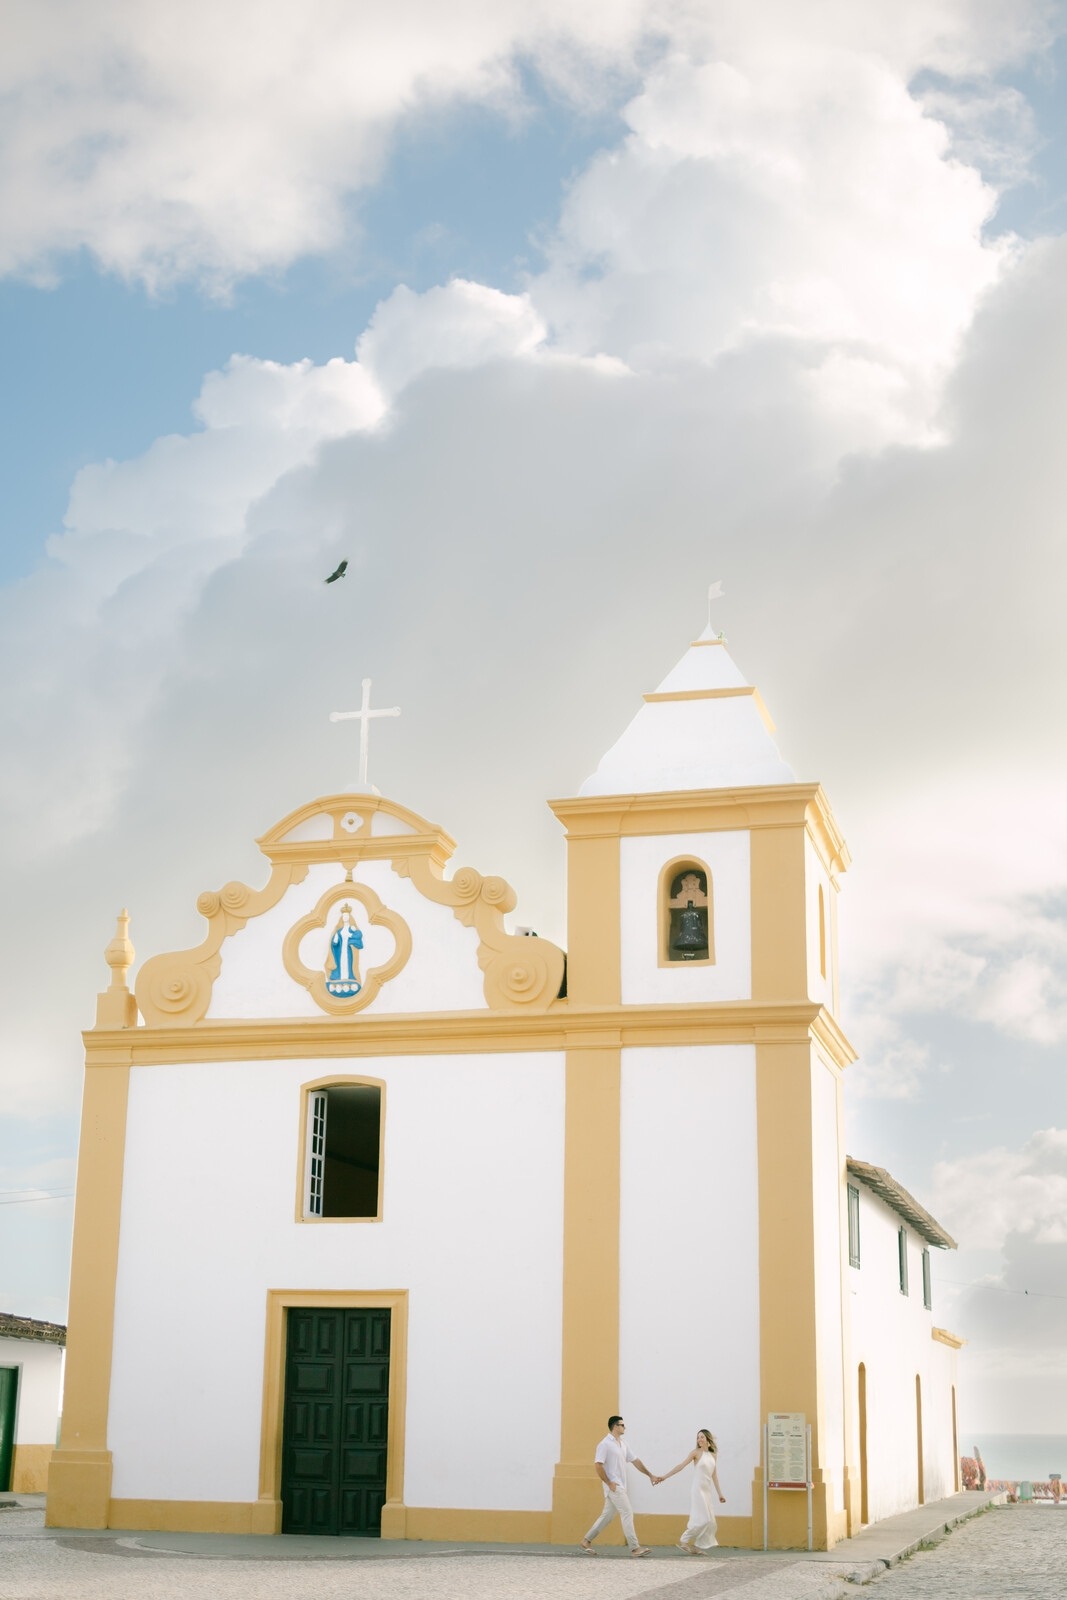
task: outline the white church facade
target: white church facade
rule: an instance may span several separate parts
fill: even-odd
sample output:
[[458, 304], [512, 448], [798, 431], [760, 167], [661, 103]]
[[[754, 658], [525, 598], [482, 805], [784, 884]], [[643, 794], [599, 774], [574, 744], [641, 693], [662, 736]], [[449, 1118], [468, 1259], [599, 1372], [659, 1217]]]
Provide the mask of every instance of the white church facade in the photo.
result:
[[[825, 1548], [871, 1519], [956, 1490], [955, 1337], [936, 1327], [922, 1290], [923, 1250], [952, 1246], [947, 1233], [879, 1168], [847, 1161], [841, 1093], [852, 1050], [837, 1021], [837, 892], [850, 857], [821, 787], [797, 781], [776, 750], [764, 706], [710, 632], [691, 646], [575, 797], [551, 803], [567, 837], [568, 949], [508, 929], [516, 897], [504, 879], [449, 866], [453, 843], [440, 828], [373, 792], [348, 792], [309, 802], [258, 840], [271, 871], [263, 888], [231, 883], [198, 899], [208, 930], [199, 947], [148, 959], [127, 988], [134, 955], [121, 918], [86, 1055], [62, 1438], [50, 1465], [50, 1525], [573, 1543], [593, 1520], [601, 1499], [591, 1460], [610, 1413], [622, 1413], [641, 1459], [663, 1472], [710, 1426], [719, 1440], [722, 1544], [763, 1545], [762, 1425], [770, 1413], [803, 1414], [812, 1429], [813, 1538]], [[683, 1477], [633, 1493], [639, 1532], [647, 1543], [674, 1543], [684, 1524], [689, 1487]], [[772, 1548], [805, 1542], [805, 1496], [772, 1491], [767, 1534]]]

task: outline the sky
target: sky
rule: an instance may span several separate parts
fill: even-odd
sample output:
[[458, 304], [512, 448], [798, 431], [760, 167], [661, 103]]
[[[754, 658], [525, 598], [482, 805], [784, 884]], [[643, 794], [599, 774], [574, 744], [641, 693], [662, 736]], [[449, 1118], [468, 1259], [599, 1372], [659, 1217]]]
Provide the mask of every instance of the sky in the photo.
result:
[[853, 855], [841, 904], [843, 1022], [860, 1055], [847, 1074], [848, 1153], [890, 1169], [961, 1243], [934, 1261], [935, 1321], [962, 1335], [962, 1433], [1055, 1431], [1067, 1416], [1067, 653], [1062, 645], [1067, 487], [1067, 14], [1035, 0], [811, 0], [585, 0], [395, 0], [383, 5], [9, 0], [0, 15], [0, 379], [3, 401], [0, 551], [4, 1002], [0, 1022], [0, 1309], [63, 1321], [83, 1056], [117, 912], [127, 906], [138, 957], [200, 941], [200, 891], [267, 875], [253, 839], [298, 805], [353, 780], [356, 736], [328, 712], [357, 705], [362, 677], [403, 717], [374, 727], [371, 780], [458, 838], [457, 861], [506, 876], [519, 893], [517, 920], [564, 944], [563, 846], [545, 800], [573, 793], [704, 623], [708, 583], [724, 581], [715, 621], [774, 715], [780, 749], [801, 779], [823, 782]]

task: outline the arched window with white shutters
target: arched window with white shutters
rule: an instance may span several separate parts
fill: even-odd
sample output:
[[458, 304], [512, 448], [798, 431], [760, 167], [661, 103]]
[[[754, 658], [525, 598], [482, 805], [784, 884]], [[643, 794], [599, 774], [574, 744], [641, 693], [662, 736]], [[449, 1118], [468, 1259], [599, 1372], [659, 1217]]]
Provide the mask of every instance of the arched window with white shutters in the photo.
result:
[[344, 1078], [304, 1086], [304, 1130], [299, 1219], [305, 1221], [367, 1221], [382, 1220], [382, 1157], [384, 1145], [384, 1085], [378, 1080]]

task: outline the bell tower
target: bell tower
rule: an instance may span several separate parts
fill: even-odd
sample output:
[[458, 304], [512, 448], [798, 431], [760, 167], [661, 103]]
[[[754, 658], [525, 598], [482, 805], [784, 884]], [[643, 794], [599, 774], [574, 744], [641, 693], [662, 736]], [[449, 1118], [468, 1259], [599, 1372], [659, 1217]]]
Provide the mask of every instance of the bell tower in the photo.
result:
[[[619, 1411], [637, 1437], [636, 1405], [705, 1408], [733, 1451], [731, 1503], [721, 1525], [723, 1543], [762, 1545], [761, 1424], [769, 1412], [802, 1412], [812, 1425], [815, 1543], [828, 1548], [848, 1531], [853, 1506], [843, 1379], [847, 1340], [841, 1234], [845, 1188], [840, 1076], [854, 1055], [837, 1022], [837, 892], [849, 855], [821, 786], [799, 781], [778, 752], [764, 702], [709, 626], [645, 702], [575, 797], [551, 805], [568, 834], [568, 1015], [562, 1445], [554, 1492], [554, 1537], [579, 1537], [575, 1517], [590, 1502], [583, 1481], [606, 1415]], [[660, 1317], [706, 1317], [705, 1375], [689, 1370], [674, 1397], [667, 1380], [647, 1379], [640, 1361], [655, 1362], [656, 1332], [634, 1286], [643, 1270], [669, 1267], [672, 1237], [688, 1230], [691, 1241], [677, 1256], [682, 1280], [658, 1299]], [[804, 1496], [771, 1495], [769, 1543], [784, 1548], [804, 1543]], [[702, 1232], [677, 1216], [679, 1206], [706, 1211]]]

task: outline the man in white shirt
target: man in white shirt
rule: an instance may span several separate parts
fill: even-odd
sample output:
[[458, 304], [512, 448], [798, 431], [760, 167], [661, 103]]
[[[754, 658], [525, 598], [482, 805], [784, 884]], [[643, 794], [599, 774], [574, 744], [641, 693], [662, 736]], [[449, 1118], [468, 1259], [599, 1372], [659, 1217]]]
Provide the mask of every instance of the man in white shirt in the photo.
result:
[[608, 1419], [608, 1433], [598, 1446], [595, 1455], [595, 1471], [604, 1484], [605, 1502], [603, 1512], [582, 1540], [580, 1546], [585, 1553], [596, 1555], [591, 1543], [610, 1523], [617, 1513], [621, 1518], [623, 1530], [632, 1557], [643, 1557], [649, 1550], [640, 1545], [635, 1532], [632, 1509], [626, 1487], [626, 1467], [630, 1462], [652, 1480], [653, 1475], [640, 1459], [636, 1458], [625, 1441], [625, 1423], [621, 1417], [613, 1416]]

